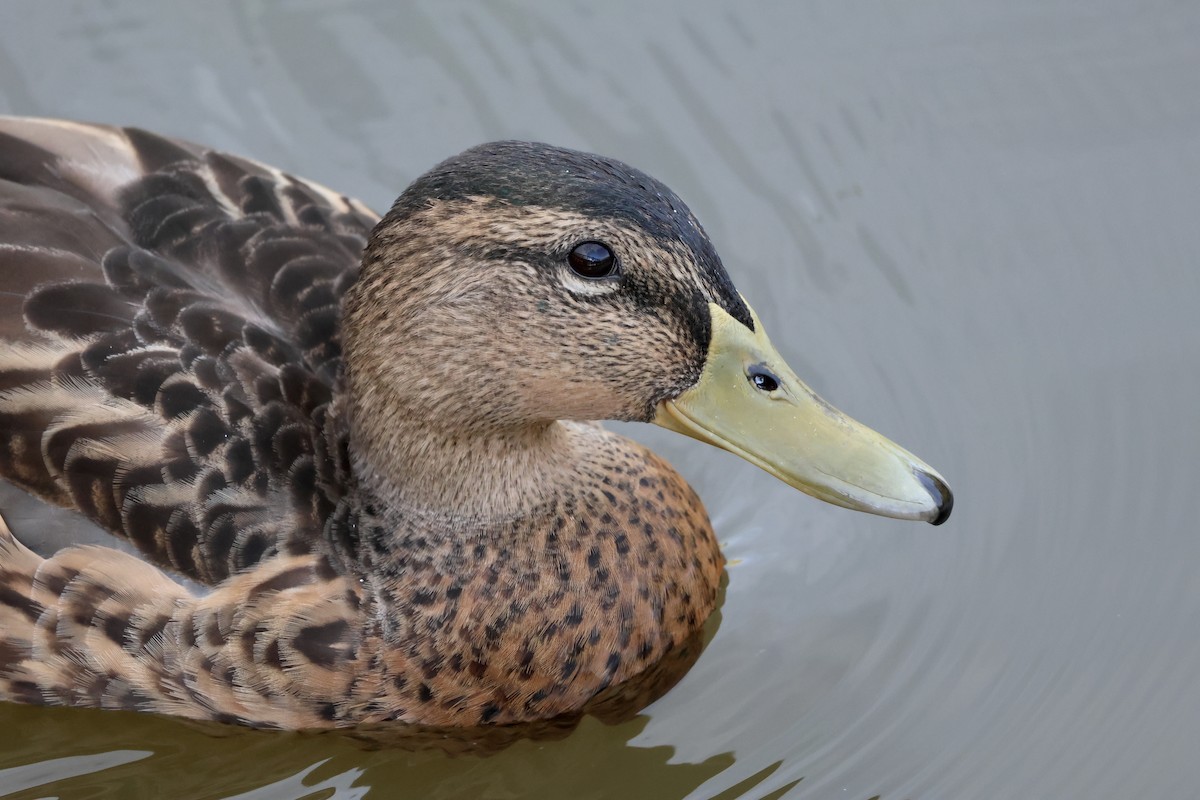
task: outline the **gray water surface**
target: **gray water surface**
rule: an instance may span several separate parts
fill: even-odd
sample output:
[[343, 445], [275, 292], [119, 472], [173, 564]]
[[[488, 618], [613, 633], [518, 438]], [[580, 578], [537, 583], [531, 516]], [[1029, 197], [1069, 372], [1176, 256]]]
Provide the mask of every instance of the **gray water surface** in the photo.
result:
[[340, 737], [211, 730], [150, 716], [0, 705], [0, 790], [27, 786], [25, 797], [650, 798], [1187, 798], [1200, 792], [1200, 546], [1194, 511], [1200, 479], [1200, 268], [1200, 4], [1158, 0], [1021, 0], [1002, 4], [869, 0], [780, 3], [581, 3], [217, 2], [168, 4], [10, 0], [0, 6], [0, 112], [138, 125], [264, 160], [385, 208], [411, 179], [444, 157], [483, 140], [526, 137], [604, 153], [633, 163], [669, 183], [704, 221], [739, 289], [753, 302], [779, 348], [818, 392], [935, 465], [956, 489], [955, 517], [941, 528], [870, 517], [819, 504], [728, 455], [654, 428], [621, 426], [675, 462], [705, 499], [732, 565], [718, 632], [697, 665], [675, 689], [633, 722], [611, 727], [590, 720], [563, 741], [521, 743], [491, 758], [362, 749]]

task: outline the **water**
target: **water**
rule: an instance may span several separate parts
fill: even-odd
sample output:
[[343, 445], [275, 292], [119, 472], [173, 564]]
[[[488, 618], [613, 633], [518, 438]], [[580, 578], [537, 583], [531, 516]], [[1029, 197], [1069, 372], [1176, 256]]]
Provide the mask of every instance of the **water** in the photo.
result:
[[1192, 507], [1200, 473], [1200, 337], [1195, 320], [1200, 298], [1200, 84], [1200, 7], [1189, 3], [1080, 0], [971, 4], [937, 0], [718, 4], [595, 4], [334, 2], [147, 4], [18, 1], [0, 8], [0, 111], [139, 125], [260, 158], [385, 207], [408, 181], [444, 156], [488, 138], [534, 138], [617, 156], [660, 176], [692, 205], [791, 364], [823, 395], [933, 463], [956, 488], [955, 518], [941, 528], [878, 519], [820, 505], [727, 455], [662, 431], [626, 426], [680, 466], [707, 502], [732, 565], [718, 632], [698, 664], [674, 690], [631, 723], [610, 727], [591, 720], [562, 741], [520, 743], [490, 758], [364, 749], [343, 737], [216, 730], [140, 715], [0, 706], [0, 785], [25, 797], [389, 797], [1104, 798], [1194, 796], [1199, 785], [1200, 549]]

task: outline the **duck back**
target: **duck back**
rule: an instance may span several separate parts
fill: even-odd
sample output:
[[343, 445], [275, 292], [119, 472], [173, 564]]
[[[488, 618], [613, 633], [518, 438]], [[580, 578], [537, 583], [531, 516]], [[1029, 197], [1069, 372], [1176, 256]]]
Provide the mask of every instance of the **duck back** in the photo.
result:
[[319, 533], [338, 493], [325, 422], [340, 368], [340, 298], [355, 277], [375, 215], [354, 200], [253, 162], [134, 129], [0, 117], [0, 405], [0, 477], [52, 503], [76, 510], [105, 530], [126, 538], [150, 560], [206, 583], [216, 583], [284, 548], [301, 553]]

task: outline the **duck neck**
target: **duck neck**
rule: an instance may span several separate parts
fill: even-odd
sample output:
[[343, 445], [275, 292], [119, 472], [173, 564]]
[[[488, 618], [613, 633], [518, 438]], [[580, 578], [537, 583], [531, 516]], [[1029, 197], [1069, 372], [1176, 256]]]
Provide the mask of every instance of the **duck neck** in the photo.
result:
[[380, 413], [369, 408], [351, 409], [349, 448], [351, 467], [360, 486], [394, 514], [465, 524], [501, 523], [528, 516], [534, 509], [547, 503], [570, 481], [578, 462], [574, 438], [566, 424], [551, 422], [508, 426], [458, 425], [417, 413]]

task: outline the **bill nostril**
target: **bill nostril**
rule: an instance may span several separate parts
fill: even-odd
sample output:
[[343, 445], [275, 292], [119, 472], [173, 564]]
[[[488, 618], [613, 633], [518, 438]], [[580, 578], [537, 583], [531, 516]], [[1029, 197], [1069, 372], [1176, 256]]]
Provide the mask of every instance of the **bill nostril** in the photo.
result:
[[763, 364], [756, 364], [751, 366], [747, 370], [747, 378], [755, 387], [764, 392], [774, 392], [779, 388], [780, 382], [779, 377]]

